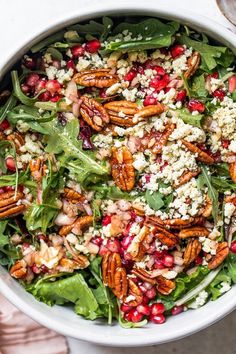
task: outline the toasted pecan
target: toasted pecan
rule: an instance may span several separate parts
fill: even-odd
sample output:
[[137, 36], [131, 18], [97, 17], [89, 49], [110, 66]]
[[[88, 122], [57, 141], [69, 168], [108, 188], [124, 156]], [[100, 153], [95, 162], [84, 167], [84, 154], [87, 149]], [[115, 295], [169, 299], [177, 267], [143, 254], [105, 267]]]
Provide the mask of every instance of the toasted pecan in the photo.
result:
[[146, 225], [150, 225], [150, 224], [159, 226], [164, 228], [168, 230], [169, 229], [183, 229], [203, 222], [204, 218], [202, 217], [190, 217], [189, 219], [185, 220], [179, 218], [173, 219], [169, 219], [163, 220], [159, 217], [156, 216], [152, 217], [147, 217], [145, 223]]
[[165, 128], [163, 132], [159, 133], [155, 140], [155, 143], [152, 149], [152, 150], [154, 154], [158, 154], [161, 153], [163, 148], [167, 143], [170, 136], [174, 130], [175, 128], [175, 124], [166, 124]]
[[90, 98], [86, 96], [82, 96], [81, 98], [82, 102], [80, 106], [80, 113], [82, 117], [87, 123], [89, 125], [95, 130], [97, 131], [101, 131], [105, 126], [105, 125], [109, 123], [110, 119], [104, 107], [98, 102], [94, 99]]
[[15, 278], [18, 279], [22, 279], [26, 276], [27, 272], [27, 264], [25, 260], [23, 259], [16, 261], [14, 265], [10, 268], [10, 275]]
[[146, 226], [143, 226], [140, 231], [138, 235], [135, 236], [128, 248], [127, 251], [130, 255], [134, 261], [141, 261], [146, 253], [148, 249], [150, 241], [149, 238], [150, 233], [150, 229]]
[[148, 271], [145, 270], [140, 268], [133, 268], [132, 270], [132, 274], [136, 275], [138, 278], [145, 282], [147, 282], [153, 285], [157, 284], [156, 283], [156, 279], [155, 278], [151, 278], [151, 276]]
[[233, 182], [236, 183], [236, 162], [232, 162], [234, 163], [229, 163], [229, 170], [230, 176]]
[[43, 160], [43, 158], [35, 158], [37, 159], [32, 159], [29, 164], [29, 168], [31, 173], [32, 178], [37, 182], [40, 183], [42, 180], [43, 176], [47, 175], [46, 174], [46, 171], [47, 167]]
[[188, 58], [187, 63], [188, 69], [185, 71], [184, 76], [187, 79], [194, 75], [194, 74], [198, 68], [200, 64], [201, 58], [200, 53], [196, 51], [194, 51], [191, 57]]
[[227, 242], [219, 242], [217, 246], [216, 253], [208, 263], [208, 268], [210, 269], [214, 269], [218, 267], [225, 259], [228, 256], [229, 252], [229, 248]]
[[208, 154], [195, 145], [183, 139], [181, 139], [182, 144], [190, 151], [195, 154], [197, 155], [196, 158], [197, 160], [206, 164], [212, 164], [214, 163], [214, 159]]
[[178, 236], [174, 235], [176, 234], [171, 233], [163, 228], [159, 226], [155, 226], [154, 230], [153, 231], [154, 234], [158, 239], [160, 241], [165, 245], [169, 247], [173, 247], [177, 245], [179, 242]]
[[[142, 303], [143, 297], [143, 296], [142, 292], [137, 284], [130, 278], [128, 280], [128, 292], [127, 296], [124, 300], [124, 302], [127, 302], [129, 306], [137, 306]], [[134, 297], [134, 299], [130, 301], [128, 301], [128, 299], [130, 296]]]
[[199, 254], [201, 250], [201, 243], [196, 239], [190, 239], [188, 242], [188, 243], [184, 252], [184, 265], [186, 265], [186, 266], [193, 262], [197, 257]]
[[200, 169], [195, 170], [197, 171], [187, 171], [182, 174], [179, 179], [178, 182], [173, 185], [174, 188], [177, 188], [184, 184], [188, 182], [194, 177], [195, 177], [200, 173]]
[[156, 278], [157, 282], [157, 291], [163, 295], [168, 295], [174, 290], [176, 286], [174, 281], [165, 278], [161, 275]]
[[195, 226], [185, 229], [183, 229], [179, 232], [178, 237], [182, 239], [184, 239], [192, 237], [207, 237], [210, 233], [207, 228], [206, 228], [202, 226]]
[[111, 173], [116, 185], [122, 190], [125, 191], [129, 191], [133, 189], [135, 182], [135, 173], [133, 165], [133, 158], [131, 153], [128, 148], [123, 146], [123, 147], [118, 148], [114, 147], [112, 148], [111, 167]]
[[19, 153], [20, 153], [20, 149], [25, 143], [25, 141], [23, 135], [17, 132], [14, 132], [12, 133], [6, 137], [6, 141], [7, 140], [11, 142], [15, 145], [16, 152]]
[[20, 200], [24, 197], [24, 194], [20, 192], [15, 193], [15, 191], [10, 191], [2, 194], [1, 193], [0, 208], [0, 219], [11, 217], [17, 215], [21, 213], [25, 210], [25, 205], [21, 204], [19, 204]]
[[206, 195], [206, 203], [202, 211], [201, 215], [206, 218], [210, 217], [212, 213], [212, 202], [208, 195]]
[[91, 216], [87, 215], [87, 216], [78, 217], [75, 222], [70, 225], [66, 225], [61, 227], [59, 231], [59, 235], [64, 236], [71, 232], [71, 230], [75, 228], [79, 230], [82, 230], [87, 227], [91, 225], [92, 225], [94, 218], [93, 220], [93, 216]]
[[110, 73], [111, 69], [93, 69], [89, 70], [85, 70], [79, 73], [75, 74], [73, 78], [76, 83], [83, 86], [88, 87], [106, 88], [111, 86], [117, 82], [118, 82], [118, 77], [116, 74], [112, 74]]
[[71, 201], [69, 202], [76, 203], [80, 201], [84, 201], [85, 199], [85, 197], [83, 195], [76, 191], [72, 189], [68, 188], [64, 188], [64, 197], [69, 200]]

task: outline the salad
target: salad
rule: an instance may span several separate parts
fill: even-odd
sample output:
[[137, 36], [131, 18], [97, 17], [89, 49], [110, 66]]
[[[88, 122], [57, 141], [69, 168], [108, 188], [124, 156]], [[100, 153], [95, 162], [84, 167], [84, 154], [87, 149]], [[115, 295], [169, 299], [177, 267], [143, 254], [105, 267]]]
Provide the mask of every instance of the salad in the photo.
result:
[[124, 328], [141, 327], [149, 321], [158, 324], [165, 323], [166, 317], [203, 306], [207, 301], [215, 300], [230, 289], [236, 281], [236, 84], [235, 57], [230, 49], [213, 42], [206, 36], [176, 22], [161, 21], [156, 18], [129, 17], [112, 19], [105, 17], [98, 20], [72, 26], [49, 37], [32, 47], [11, 72], [11, 84], [8, 76], [2, 81], [0, 99], [0, 264], [8, 269], [11, 276], [38, 300], [50, 305], [73, 306], [75, 313], [91, 320], [104, 317], [110, 325], [115, 318]]

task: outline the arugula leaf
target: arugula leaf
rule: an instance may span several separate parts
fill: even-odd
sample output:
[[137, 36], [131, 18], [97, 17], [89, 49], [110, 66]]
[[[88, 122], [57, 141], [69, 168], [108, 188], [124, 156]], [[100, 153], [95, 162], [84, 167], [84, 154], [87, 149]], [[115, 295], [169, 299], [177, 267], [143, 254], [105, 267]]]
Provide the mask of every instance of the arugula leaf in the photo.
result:
[[15, 70], [11, 72], [12, 83], [13, 87], [13, 93], [16, 98], [22, 103], [28, 106], [33, 106], [35, 102], [36, 102], [38, 97], [42, 92], [41, 90], [34, 98], [30, 98], [23, 93], [21, 89], [20, 82], [18, 75], [18, 72]]
[[226, 260], [227, 270], [228, 268], [228, 273], [234, 284], [235, 282], [236, 284], [236, 255], [230, 252]]
[[17, 100], [13, 95], [11, 95], [6, 102], [1, 108], [0, 106], [0, 123], [6, 118], [8, 111], [12, 109], [16, 104]]
[[208, 171], [207, 167], [205, 165], [201, 165], [201, 167], [202, 173], [199, 175], [198, 180], [198, 184], [201, 189], [203, 186], [207, 186], [208, 190], [208, 195], [212, 202], [212, 215], [214, 219], [214, 220], [217, 224], [219, 212], [218, 192], [215, 188], [212, 183], [212, 178]]
[[77, 166], [80, 172], [84, 172], [83, 177], [85, 180], [90, 174], [101, 175], [105, 176], [108, 172], [108, 168], [103, 166], [96, 161], [92, 153], [87, 151], [86, 152], [82, 149], [81, 142], [77, 138], [79, 134], [79, 123], [77, 119], [74, 119], [69, 122], [63, 127], [55, 120], [49, 121], [51, 122], [44, 123], [43, 127], [47, 130], [47, 135], [45, 139], [47, 143], [46, 152], [58, 154], [61, 153], [64, 159], [65, 166], [73, 161], [74, 166]]
[[34, 53], [38, 52], [44, 48], [47, 47], [52, 44], [63, 39], [64, 34], [64, 30], [57, 32], [54, 34], [49, 36], [33, 46], [31, 49], [31, 52]]
[[9, 220], [3, 220], [1, 221], [0, 222], [0, 265], [9, 266], [13, 264], [15, 260], [19, 259], [21, 255], [18, 249], [10, 244], [10, 237], [11, 233], [9, 231], [9, 234], [7, 228]]
[[195, 97], [200, 97], [205, 98], [208, 96], [208, 92], [205, 87], [205, 76], [206, 75], [202, 74], [198, 76], [196, 76], [194, 75], [192, 83], [191, 92], [191, 94]]
[[96, 193], [95, 195], [96, 199], [109, 199], [116, 200], [123, 199], [130, 200], [134, 199], [129, 193], [121, 191], [120, 188], [119, 188], [115, 186], [109, 186], [106, 184], [99, 184], [91, 186], [90, 187], [89, 189], [95, 191]]
[[201, 68], [202, 70], [206, 70], [208, 72], [214, 69], [217, 65], [221, 65], [225, 67], [226, 67], [230, 66], [233, 61], [234, 57], [232, 52], [226, 47], [217, 46], [213, 46], [202, 42], [203, 41], [198, 41], [194, 40], [183, 34], [178, 38], [178, 40], [181, 44], [185, 44], [187, 47], [191, 47], [195, 50], [199, 52], [201, 56]]
[[30, 174], [28, 168], [26, 171], [19, 173], [18, 177], [16, 174], [6, 175], [4, 175], [0, 176], [0, 187], [10, 186], [14, 186], [16, 183], [16, 179], [18, 179], [18, 184], [22, 184], [27, 187], [32, 188], [36, 188], [36, 184], [35, 182], [30, 180]]
[[[221, 291], [220, 293], [221, 285], [220, 287], [221, 282], [225, 282], [231, 284], [231, 277], [228, 275], [226, 270], [224, 269], [222, 269], [217, 275], [213, 281], [210, 284], [208, 288], [206, 288], [206, 290], [210, 295], [211, 293], [211, 298], [213, 301], [223, 295]], [[236, 272], [235, 270], [235, 274], [236, 276]]]
[[178, 117], [184, 121], [184, 123], [201, 128], [201, 123], [204, 116], [201, 114], [193, 115], [185, 108], [184, 108], [176, 111], [178, 115]]
[[236, 191], [236, 183], [235, 183], [229, 178], [227, 179], [222, 177], [218, 177], [212, 176], [211, 179], [212, 184], [215, 189], [217, 189], [218, 192], [223, 193], [226, 191], [231, 190], [232, 190]]
[[[133, 24], [129, 23], [121, 23], [115, 28], [113, 32], [115, 35], [121, 33], [125, 30], [132, 34], [132, 38], [126, 41], [122, 40], [116, 42], [117, 36], [109, 38], [105, 50], [110, 51], [121, 51], [144, 50], [158, 48], [167, 47], [171, 45], [173, 41], [173, 37], [179, 27], [179, 23], [175, 22], [164, 23], [159, 20], [155, 18], [150, 18], [138, 23]], [[140, 35], [143, 39], [137, 39]]]
[[73, 30], [78, 32], [81, 35], [91, 35], [96, 36], [103, 40], [106, 39], [113, 26], [113, 22], [111, 18], [105, 16], [105, 17], [102, 18], [102, 23], [92, 20], [88, 23], [84, 24], [77, 24], [69, 27], [69, 30]]
[[[145, 198], [147, 203], [151, 209], [156, 210], [156, 211], [161, 209], [164, 210], [168, 209], [169, 205], [173, 200], [173, 195], [171, 192], [168, 196], [164, 195], [158, 191], [152, 192], [148, 190], [146, 190], [145, 194]], [[160, 188], [164, 188], [168, 187], [168, 185], [162, 184], [160, 184]]]

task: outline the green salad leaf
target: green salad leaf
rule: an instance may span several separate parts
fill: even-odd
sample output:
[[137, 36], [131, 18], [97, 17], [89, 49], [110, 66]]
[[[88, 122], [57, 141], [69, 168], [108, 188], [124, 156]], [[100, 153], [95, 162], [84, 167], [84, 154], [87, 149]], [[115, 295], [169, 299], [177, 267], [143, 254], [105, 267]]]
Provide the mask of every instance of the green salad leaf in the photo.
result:
[[[221, 287], [221, 283], [224, 282], [228, 283], [230, 286], [231, 282], [231, 277], [228, 273], [226, 269], [222, 269], [216, 276], [215, 278], [206, 289], [206, 290], [210, 295], [211, 293], [211, 298], [213, 301], [220, 297], [222, 294], [221, 290], [220, 292]], [[236, 268], [235, 270], [235, 275], [236, 273]]]
[[31, 98], [27, 96], [23, 93], [21, 89], [20, 82], [18, 75], [18, 73], [15, 69], [14, 71], [11, 71], [11, 75], [13, 88], [13, 93], [16, 98], [22, 103], [28, 106], [33, 106], [41, 92], [37, 94], [34, 98]]
[[228, 273], [230, 277], [231, 278], [233, 283], [236, 283], [236, 255], [230, 252], [226, 260], [227, 270], [228, 268]]
[[[151, 18], [134, 24], [130, 23], [121, 23], [114, 29], [113, 34], [116, 36], [108, 38], [108, 42], [105, 47], [105, 50], [110, 51], [128, 51], [143, 50], [166, 47], [170, 46], [172, 44], [174, 35], [179, 28], [179, 24], [176, 22], [172, 22], [164, 23], [159, 20], [155, 18]], [[127, 34], [131, 32], [131, 39], [125, 40], [121, 38], [118, 42], [116, 34], [117, 35], [123, 32], [124, 30]]]
[[36, 53], [48, 46], [54, 43], [63, 39], [64, 34], [64, 30], [57, 32], [56, 33], [49, 36], [33, 46], [31, 49], [32, 54], [33, 53]]
[[[168, 195], [164, 195], [159, 191], [155, 191], [153, 192], [149, 190], [146, 190], [145, 194], [145, 198], [147, 203], [151, 209], [156, 210], [156, 211], [162, 209], [163, 211], [168, 209], [169, 205], [173, 200], [173, 193], [171, 193]], [[168, 187], [168, 185], [162, 184], [160, 184], [160, 188], [164, 188]]]
[[99, 183], [101, 184], [97, 184], [90, 186], [90, 190], [92, 190], [96, 192], [95, 197], [98, 199], [108, 199], [117, 200], [121, 199], [130, 200], [134, 199], [130, 193], [121, 191], [119, 187], [113, 186], [107, 186], [109, 185], [102, 183], [104, 184]]
[[104, 16], [102, 19], [102, 23], [92, 20], [85, 24], [79, 24], [73, 25], [69, 27], [69, 30], [77, 31], [80, 35], [90, 35], [95, 36], [101, 39], [102, 40], [106, 39], [113, 26], [113, 22], [111, 18]]
[[19, 250], [14, 246], [10, 243], [10, 237], [12, 234], [12, 230], [8, 229], [9, 220], [1, 220], [0, 223], [0, 265], [6, 266], [10, 266], [13, 265], [14, 261], [20, 258], [21, 255]]
[[201, 128], [201, 123], [203, 119], [204, 115], [202, 114], [193, 115], [185, 108], [183, 108], [176, 111], [178, 115], [179, 118], [183, 120], [184, 123]]
[[205, 98], [208, 96], [208, 92], [205, 87], [205, 76], [206, 75], [202, 74], [197, 76], [195, 75], [194, 75], [192, 83], [191, 91], [191, 95], [195, 97], [204, 98]]
[[6, 118], [8, 111], [9, 111], [16, 105], [17, 101], [16, 97], [14, 95], [10, 95], [8, 99], [4, 105], [0, 107], [0, 123]]

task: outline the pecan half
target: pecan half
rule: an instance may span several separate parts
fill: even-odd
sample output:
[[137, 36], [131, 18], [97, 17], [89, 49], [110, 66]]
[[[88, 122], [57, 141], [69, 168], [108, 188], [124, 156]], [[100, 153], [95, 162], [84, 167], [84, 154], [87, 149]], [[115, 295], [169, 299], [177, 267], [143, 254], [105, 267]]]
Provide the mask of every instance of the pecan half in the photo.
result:
[[194, 177], [195, 177], [200, 173], [200, 169], [199, 169], [195, 171], [187, 171], [182, 174], [179, 179], [178, 182], [173, 185], [174, 188], [177, 188], [184, 184], [188, 182]]
[[178, 236], [174, 235], [176, 234], [171, 233], [163, 228], [156, 225], [153, 231], [153, 232], [158, 239], [160, 241], [165, 245], [169, 246], [167, 247], [172, 247], [176, 246], [179, 242]]
[[72, 272], [76, 269], [82, 269], [86, 268], [89, 264], [89, 262], [86, 256], [82, 255], [77, 255], [75, 259], [62, 258], [59, 263], [59, 266], [64, 268], [66, 270], [64, 271]]
[[[130, 278], [128, 280], [128, 294], [126, 298], [124, 300], [128, 305], [133, 306], [137, 306], [142, 303], [143, 297], [143, 296], [142, 292], [136, 283]], [[134, 300], [128, 301], [128, 298], [131, 296], [135, 298]]]
[[138, 278], [145, 282], [147, 282], [153, 285], [157, 284], [156, 283], [156, 279], [150, 277], [152, 276], [145, 270], [140, 268], [133, 268], [132, 270], [132, 274], [136, 275]]
[[184, 76], [187, 79], [194, 75], [194, 74], [198, 68], [200, 64], [201, 58], [200, 53], [196, 51], [194, 51], [191, 57], [188, 58], [187, 63], [188, 69], [185, 71]]
[[214, 163], [214, 159], [208, 154], [195, 145], [183, 139], [181, 139], [182, 144], [190, 151], [197, 155], [196, 160], [197, 160], [206, 164], [212, 164]]
[[179, 238], [184, 239], [192, 237], [207, 237], [210, 233], [207, 228], [200, 226], [194, 226], [189, 228], [181, 230], [178, 235]]
[[105, 125], [109, 123], [110, 119], [109, 116], [104, 108], [100, 103], [93, 99], [85, 96], [81, 97], [82, 102], [80, 106], [80, 113], [82, 117], [87, 123], [89, 125], [95, 130], [97, 131], [101, 131], [104, 127]]
[[183, 229], [203, 222], [204, 219], [201, 217], [190, 217], [189, 219], [185, 220], [179, 218], [175, 219], [169, 219], [163, 220], [159, 217], [155, 216], [156, 217], [147, 217], [145, 223], [147, 225], [151, 224], [153, 225], [157, 225], [166, 229]]
[[26, 276], [27, 272], [27, 264], [25, 260], [23, 259], [16, 261], [14, 265], [10, 268], [10, 275], [15, 278], [18, 279], [22, 279]]
[[118, 82], [118, 77], [116, 74], [112, 74], [110, 73], [110, 69], [93, 69], [89, 70], [86, 70], [76, 74], [73, 78], [77, 85], [78, 84], [87, 87], [107, 88]]
[[42, 180], [43, 176], [47, 175], [46, 174], [46, 171], [47, 167], [42, 158], [38, 158], [36, 159], [32, 159], [29, 164], [29, 168], [31, 173], [32, 178], [37, 182], [40, 183]]
[[20, 152], [20, 148], [25, 144], [25, 142], [24, 138], [20, 133], [14, 132], [12, 133], [6, 137], [6, 140], [11, 141], [15, 146], [16, 152], [18, 153]]
[[127, 251], [131, 256], [133, 261], [141, 261], [146, 253], [147, 249], [148, 251], [149, 244], [151, 240], [149, 238], [150, 234], [150, 230], [148, 227], [144, 226], [143, 226], [138, 235], [135, 236], [128, 248]]
[[217, 244], [216, 255], [212, 257], [213, 258], [209, 261], [208, 266], [209, 269], [214, 269], [218, 267], [224, 260], [228, 255], [229, 253], [229, 248], [227, 242], [221, 242]]
[[134, 119], [135, 124], [137, 119], [137, 124], [141, 119], [139, 118], [147, 118], [162, 114], [164, 110], [164, 105], [159, 103], [155, 104], [157, 105], [150, 105], [140, 108], [138, 112], [135, 114]]
[[65, 188], [64, 191], [64, 197], [70, 201], [70, 202], [75, 203], [80, 202], [85, 200], [85, 197], [81, 194], [72, 189], [68, 188]]
[[202, 211], [201, 215], [206, 218], [210, 217], [212, 213], [212, 202], [208, 195], [206, 195], [206, 203], [204, 209]]
[[230, 176], [233, 182], [236, 183], [236, 162], [232, 163], [229, 163], [229, 168]]
[[92, 225], [93, 221], [93, 216], [81, 216], [83, 217], [78, 217], [75, 222], [70, 225], [66, 225], [61, 227], [59, 231], [59, 235], [64, 236], [71, 232], [72, 229], [77, 229], [75, 230], [80, 231], [86, 228], [91, 225]]
[[129, 191], [133, 189], [135, 182], [135, 173], [133, 165], [133, 158], [131, 153], [128, 149], [127, 147], [123, 147], [117, 148], [113, 147], [112, 149], [111, 168], [111, 173], [116, 185], [122, 190], [127, 191]]
[[158, 154], [162, 152], [162, 147], [166, 145], [169, 137], [171, 135], [175, 128], [175, 124], [166, 124], [165, 128], [163, 132], [159, 133], [155, 140], [155, 143], [152, 149], [152, 151], [154, 154]]
[[23, 193], [19, 192], [16, 193], [16, 196], [14, 191], [9, 191], [11, 192], [8, 192], [1, 194], [0, 207], [0, 219], [6, 218], [7, 217], [11, 217], [17, 215], [21, 213], [25, 210], [25, 205], [19, 204], [18, 206], [19, 201], [24, 197]]
[[112, 289], [113, 292], [117, 297], [118, 298], [122, 300], [126, 295], [128, 290], [128, 286], [127, 277], [126, 271], [124, 267], [120, 267], [116, 269], [114, 277], [114, 286]]
[[184, 252], [184, 265], [188, 265], [194, 261], [197, 257], [199, 254], [201, 250], [201, 243], [196, 239], [190, 239], [188, 242], [187, 246]]
[[174, 281], [167, 279], [160, 275], [156, 278], [157, 282], [157, 291], [163, 295], [168, 295], [174, 290], [176, 286]]

